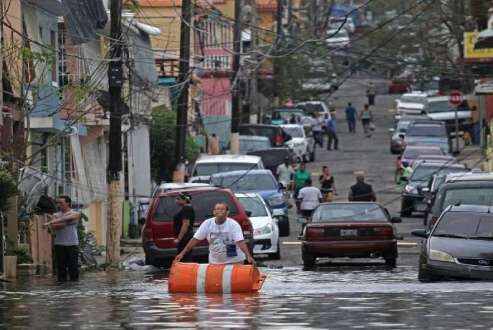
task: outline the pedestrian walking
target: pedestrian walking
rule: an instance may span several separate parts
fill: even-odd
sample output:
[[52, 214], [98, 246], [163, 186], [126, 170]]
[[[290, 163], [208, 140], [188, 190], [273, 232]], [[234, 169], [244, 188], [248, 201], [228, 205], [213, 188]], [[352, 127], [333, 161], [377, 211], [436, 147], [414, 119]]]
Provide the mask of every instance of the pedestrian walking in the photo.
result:
[[357, 180], [356, 184], [350, 187], [350, 190], [348, 196], [348, 201], [366, 201], [370, 202], [371, 201], [376, 202], [376, 195], [371, 185], [365, 183], [365, 179], [363, 174], [357, 174], [356, 180]]
[[319, 177], [320, 188], [324, 202], [332, 202], [333, 200], [334, 195], [338, 195], [337, 194], [335, 186], [335, 181], [333, 175], [332, 175], [328, 166], [323, 166], [322, 169], [322, 173]]
[[303, 231], [306, 222], [310, 222], [314, 211], [322, 201], [323, 197], [319, 188], [312, 186], [312, 182], [311, 178], [306, 180], [305, 187], [300, 190], [298, 196], [299, 201], [300, 199], [300, 204], [301, 214], [307, 221], [303, 224], [302, 229]]
[[228, 217], [229, 213], [228, 204], [220, 202], [215, 204], [213, 211], [214, 217], [203, 221], [199, 228], [192, 238], [181, 252], [175, 257], [174, 262], [180, 262], [188, 252], [201, 241], [207, 239], [209, 246], [209, 264], [225, 264], [244, 263], [245, 259], [248, 263], [255, 264], [255, 261], [250, 252], [246, 244], [241, 227], [235, 220]]
[[58, 197], [57, 202], [56, 201], [59, 212], [54, 214], [54, 219], [44, 224], [46, 226], [50, 226], [55, 232], [54, 248], [55, 252], [57, 278], [59, 282], [63, 282], [67, 281], [67, 274], [70, 281], [79, 281], [79, 267], [78, 263], [79, 257], [79, 241], [77, 231], [77, 225], [81, 217], [80, 213], [71, 209], [71, 200], [69, 196], [63, 195]]
[[338, 137], [336, 131], [336, 122], [335, 118], [332, 116], [328, 119], [327, 124], [328, 142], [327, 146], [327, 150], [331, 150], [333, 144], [334, 149], [338, 151]]
[[208, 154], [213, 155], [218, 155], [220, 152], [220, 144], [219, 139], [215, 133], [213, 133], [209, 136], [208, 137]]
[[371, 137], [371, 132], [370, 125], [372, 121], [372, 113], [368, 105], [366, 104], [365, 103], [364, 108], [360, 114], [360, 120], [361, 120], [364, 132], [364, 133], [368, 138]]
[[323, 127], [322, 129], [323, 123], [323, 119], [319, 117], [318, 113], [313, 113], [312, 116], [313, 120], [311, 121], [313, 122], [312, 127], [313, 136], [315, 141], [315, 145], [319, 144], [318, 145], [322, 148], [323, 148]]
[[285, 162], [277, 166], [276, 173], [277, 181], [283, 185], [285, 189], [289, 189], [289, 184], [293, 178], [293, 176], [295, 172], [293, 168], [290, 163], [290, 157], [285, 157], [284, 161]]
[[376, 91], [376, 89], [373, 83], [371, 82], [370, 82], [367, 89], [366, 93], [368, 98], [368, 104], [371, 106], [375, 105]]
[[356, 123], [357, 110], [353, 107], [351, 102], [349, 102], [348, 105], [345, 110], [345, 114], [349, 132], [351, 133], [355, 133]]
[[[190, 240], [193, 238], [193, 226], [195, 219], [195, 212], [191, 204], [192, 198], [189, 194], [183, 193], [179, 193], [176, 199], [176, 204], [181, 208], [179, 212], [174, 215], [174, 229], [176, 240], [175, 238], [174, 242], [177, 248], [177, 252], [181, 253]], [[193, 260], [190, 252], [183, 256], [183, 261], [190, 262]]]
[[306, 170], [306, 164], [307, 163], [304, 162], [300, 163], [298, 168], [295, 172], [293, 177], [294, 179], [294, 186], [295, 184], [294, 195], [295, 203], [297, 207], [297, 212], [300, 213], [300, 203], [298, 197], [299, 192], [304, 186], [305, 188], [306, 181], [310, 179], [311, 181], [311, 174], [310, 172]]

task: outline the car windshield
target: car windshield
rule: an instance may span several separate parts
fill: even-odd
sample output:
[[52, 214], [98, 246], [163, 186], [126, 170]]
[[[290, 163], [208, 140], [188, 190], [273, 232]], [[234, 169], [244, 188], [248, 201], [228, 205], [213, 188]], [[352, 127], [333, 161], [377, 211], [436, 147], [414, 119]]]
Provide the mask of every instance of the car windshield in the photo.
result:
[[464, 204], [481, 205], [488, 206], [493, 205], [493, 187], [487, 188], [472, 188], [467, 188], [449, 189], [444, 192], [445, 195], [443, 199], [442, 206], [442, 210], [446, 208], [447, 206], [452, 205], [459, 203]]
[[220, 173], [232, 171], [243, 170], [249, 170], [258, 168], [258, 164], [246, 163], [203, 163], [201, 164], [197, 164], [194, 171], [193, 176], [209, 176], [216, 173]]
[[404, 154], [403, 153], [403, 158], [408, 159], [416, 159], [421, 155], [444, 155], [444, 153], [441, 148], [436, 147], [438, 148], [424, 148], [420, 149], [416, 148], [406, 148]]
[[409, 136], [415, 136], [436, 137], [447, 137], [447, 132], [445, 127], [437, 125], [414, 125], [409, 127], [407, 134]]
[[249, 191], [255, 191], [276, 190], [278, 189], [278, 185], [273, 177], [270, 173], [260, 174], [253, 174], [243, 173], [245, 174], [232, 175], [228, 175], [212, 176], [210, 184], [217, 186], [228, 188], [236, 192]]
[[443, 112], [454, 111], [454, 106], [450, 104], [447, 100], [442, 101], [430, 102], [428, 104], [428, 112], [432, 113]]
[[[206, 192], [188, 192], [192, 197], [192, 207], [194, 208], [196, 220], [204, 220], [213, 217], [213, 208], [216, 203], [223, 202], [227, 203], [230, 215], [236, 215], [238, 211], [235, 204], [228, 194], [222, 191], [210, 191]], [[173, 221], [173, 217], [179, 212], [180, 208], [176, 203], [176, 195], [171, 196], [161, 197], [153, 215], [153, 221], [168, 222]]]
[[373, 204], [358, 203], [358, 204], [327, 204], [319, 206], [316, 210], [312, 218], [312, 222], [324, 223], [322, 222], [355, 221], [386, 221], [387, 218], [380, 206]]
[[245, 154], [250, 151], [252, 151], [271, 148], [272, 146], [270, 142], [266, 137], [265, 141], [264, 139], [244, 139], [240, 138], [240, 152], [241, 154]]
[[400, 102], [405, 103], [414, 103], [425, 104], [426, 102], [426, 97], [418, 96], [403, 96], [400, 98]]
[[433, 236], [439, 236], [463, 238], [493, 239], [493, 215], [488, 213], [464, 212], [446, 212], [438, 223], [432, 235]]
[[410, 181], [427, 181], [438, 171], [440, 171], [440, 167], [434, 166], [419, 166], [414, 169], [410, 179]]
[[245, 210], [251, 212], [251, 217], [261, 217], [268, 216], [267, 211], [262, 201], [257, 197], [240, 197], [239, 200], [241, 204]]
[[324, 107], [321, 105], [323, 104], [315, 103], [304, 103], [297, 106], [301, 108], [307, 113], [324, 112]]
[[276, 109], [278, 110], [273, 110], [272, 119], [274, 120], [283, 119], [288, 122], [294, 115], [295, 119], [296, 117], [300, 117], [304, 115], [304, 113], [302, 109], [297, 110], [291, 109]]
[[302, 127], [301, 126], [297, 127], [298, 126], [295, 126], [291, 127], [283, 127], [283, 130], [292, 137], [295, 138], [303, 138], [304, 136], [304, 132]]
[[400, 120], [397, 125], [397, 131], [405, 133], [407, 130], [411, 122], [412, 121], [406, 121]]

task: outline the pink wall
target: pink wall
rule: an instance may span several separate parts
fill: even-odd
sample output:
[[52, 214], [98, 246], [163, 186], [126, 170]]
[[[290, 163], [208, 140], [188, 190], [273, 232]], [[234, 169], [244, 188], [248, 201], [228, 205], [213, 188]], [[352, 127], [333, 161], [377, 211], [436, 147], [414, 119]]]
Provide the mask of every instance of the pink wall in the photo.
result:
[[228, 114], [227, 111], [226, 104], [231, 102], [231, 82], [229, 77], [202, 77], [201, 80], [202, 89], [201, 106], [201, 113], [210, 116], [223, 116]]

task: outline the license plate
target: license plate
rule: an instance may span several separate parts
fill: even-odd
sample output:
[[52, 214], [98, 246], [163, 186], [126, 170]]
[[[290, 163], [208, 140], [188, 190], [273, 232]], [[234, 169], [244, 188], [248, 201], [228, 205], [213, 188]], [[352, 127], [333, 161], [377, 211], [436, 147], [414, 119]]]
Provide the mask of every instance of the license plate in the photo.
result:
[[358, 236], [358, 231], [355, 229], [342, 229], [344, 230], [340, 230], [340, 236]]

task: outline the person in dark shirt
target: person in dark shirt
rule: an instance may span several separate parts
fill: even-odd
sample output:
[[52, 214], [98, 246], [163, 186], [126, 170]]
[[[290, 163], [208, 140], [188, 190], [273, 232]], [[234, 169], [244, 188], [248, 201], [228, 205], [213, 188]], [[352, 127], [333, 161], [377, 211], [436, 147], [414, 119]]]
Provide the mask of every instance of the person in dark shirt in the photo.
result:
[[327, 166], [323, 166], [322, 169], [322, 175], [319, 176], [320, 190], [321, 190], [324, 202], [332, 202], [334, 194], [338, 194], [336, 192], [335, 185], [335, 181], [333, 176], [330, 172], [330, 170]]
[[348, 127], [350, 133], [355, 133], [356, 121], [356, 115], [357, 111], [356, 110], [352, 105], [352, 103], [348, 103], [348, 105], [346, 109], [345, 110], [346, 119], [348, 126]]
[[[178, 254], [181, 252], [192, 238], [193, 236], [193, 226], [195, 219], [195, 213], [193, 208], [191, 204], [192, 198], [191, 196], [185, 193], [179, 193], [176, 199], [176, 203], [181, 207], [180, 211], [174, 216], [174, 230], [176, 239], [173, 241], [176, 245]], [[187, 262], [191, 262], [191, 251], [183, 257], [182, 261]]]
[[363, 174], [358, 174], [356, 180], [357, 178], [357, 183], [351, 187], [349, 192], [348, 199], [350, 201], [359, 201], [376, 202], [376, 196], [374, 191], [371, 185], [365, 183]]

